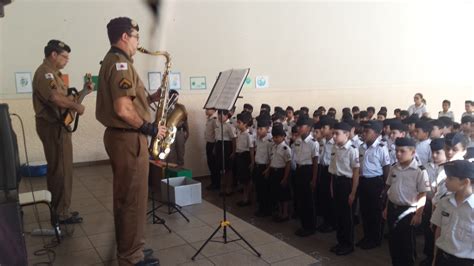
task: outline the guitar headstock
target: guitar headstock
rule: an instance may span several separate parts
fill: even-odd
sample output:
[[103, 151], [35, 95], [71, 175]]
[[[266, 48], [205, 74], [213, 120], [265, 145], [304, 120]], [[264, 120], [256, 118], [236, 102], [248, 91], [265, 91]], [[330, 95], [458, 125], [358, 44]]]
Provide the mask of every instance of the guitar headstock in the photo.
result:
[[92, 74], [90, 73], [86, 73], [85, 76], [85, 80], [86, 84], [87, 92], [88, 93], [92, 92], [94, 88], [94, 84], [92, 80]]

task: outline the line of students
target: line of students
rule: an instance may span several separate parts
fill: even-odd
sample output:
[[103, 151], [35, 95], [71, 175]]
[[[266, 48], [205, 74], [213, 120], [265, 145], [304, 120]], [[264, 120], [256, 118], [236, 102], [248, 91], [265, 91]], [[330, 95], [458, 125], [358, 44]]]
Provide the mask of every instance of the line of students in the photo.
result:
[[[224, 112], [215, 118], [212, 110], [206, 110], [208, 121], [206, 136], [214, 131], [215, 149], [208, 148], [208, 160], [211, 172], [212, 182], [209, 189], [221, 189], [221, 193], [232, 194], [233, 176], [243, 187], [243, 199], [236, 204], [242, 207], [251, 205], [252, 188], [255, 187], [258, 211], [254, 215], [261, 217], [273, 215], [275, 223], [288, 221], [290, 216], [289, 204], [293, 199], [294, 205], [293, 216], [300, 218], [301, 227], [294, 233], [302, 238], [318, 231], [325, 233], [337, 231], [337, 243], [329, 250], [338, 255], [346, 255], [354, 252], [354, 245], [364, 249], [378, 248], [383, 238], [385, 220], [388, 228], [390, 253], [393, 265], [415, 265], [415, 228], [421, 228], [425, 236], [425, 259], [422, 265], [431, 265], [433, 259], [446, 259], [447, 255], [470, 262], [474, 261], [474, 246], [456, 246], [455, 252], [445, 246], [439, 246], [444, 250], [435, 254], [435, 236], [432, 224], [438, 226], [444, 237], [458, 243], [456, 233], [443, 231], [444, 224], [437, 224], [433, 210], [436, 215], [436, 206], [450, 198], [447, 183], [450, 178], [460, 178], [465, 199], [473, 216], [472, 173], [467, 172], [456, 163], [454, 167], [462, 176], [450, 176], [443, 165], [448, 161], [463, 160], [474, 133], [472, 116], [464, 116], [461, 125], [462, 132], [452, 133], [452, 124], [442, 118], [435, 120], [410, 116], [403, 120], [397, 119], [355, 121], [344, 109], [343, 119], [339, 123], [335, 118], [335, 109], [325, 116], [323, 108], [316, 110], [312, 120], [307, 114], [309, 109], [304, 107], [295, 112], [290, 106], [285, 110], [276, 107], [274, 114], [270, 116], [270, 106], [262, 104], [260, 115], [252, 119], [252, 105], [244, 104], [244, 110], [232, 121], [232, 112]], [[354, 238], [354, 218], [357, 208], [362, 219], [363, 237], [355, 243]], [[474, 224], [463, 220], [461, 225], [449, 225], [463, 230], [463, 240], [465, 234], [474, 236]], [[221, 140], [225, 145], [224, 159], [225, 163], [224, 179], [220, 180], [218, 175], [222, 162], [220, 154]], [[317, 216], [321, 216], [323, 221], [317, 227]], [[220, 123], [224, 125], [224, 134], [222, 139]], [[207, 146], [212, 146], [212, 141], [208, 141]]]

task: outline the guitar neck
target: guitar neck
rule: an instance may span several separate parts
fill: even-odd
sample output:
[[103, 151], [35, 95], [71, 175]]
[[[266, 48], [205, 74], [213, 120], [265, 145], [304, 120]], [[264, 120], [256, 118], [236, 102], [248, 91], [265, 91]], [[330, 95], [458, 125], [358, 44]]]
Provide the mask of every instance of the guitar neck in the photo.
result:
[[84, 90], [80, 91], [82, 92], [79, 92], [79, 96], [77, 100], [77, 103], [80, 104], [81, 104], [85, 97], [88, 93]]

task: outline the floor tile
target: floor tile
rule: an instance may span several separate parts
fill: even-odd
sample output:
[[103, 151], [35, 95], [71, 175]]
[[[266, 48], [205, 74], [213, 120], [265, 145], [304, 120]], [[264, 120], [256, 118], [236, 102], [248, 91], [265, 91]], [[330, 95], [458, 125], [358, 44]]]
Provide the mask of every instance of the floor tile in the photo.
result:
[[269, 265], [266, 261], [252, 253], [244, 249], [234, 252], [225, 254], [212, 257], [209, 257], [209, 260], [213, 262], [214, 264], [219, 265], [233, 266], [248, 265]]

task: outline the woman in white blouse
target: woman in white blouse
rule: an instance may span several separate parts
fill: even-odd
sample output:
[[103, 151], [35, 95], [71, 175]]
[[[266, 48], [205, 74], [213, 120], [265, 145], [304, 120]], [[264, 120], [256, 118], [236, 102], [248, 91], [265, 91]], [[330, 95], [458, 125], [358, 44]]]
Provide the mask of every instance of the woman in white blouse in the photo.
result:
[[416, 93], [414, 97], [414, 104], [409, 107], [408, 110], [410, 116], [413, 114], [417, 114], [421, 119], [421, 116], [427, 116], [428, 114], [426, 108], [426, 101], [421, 93]]

